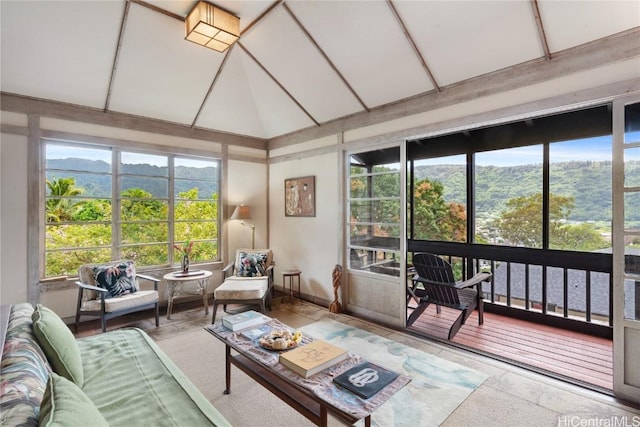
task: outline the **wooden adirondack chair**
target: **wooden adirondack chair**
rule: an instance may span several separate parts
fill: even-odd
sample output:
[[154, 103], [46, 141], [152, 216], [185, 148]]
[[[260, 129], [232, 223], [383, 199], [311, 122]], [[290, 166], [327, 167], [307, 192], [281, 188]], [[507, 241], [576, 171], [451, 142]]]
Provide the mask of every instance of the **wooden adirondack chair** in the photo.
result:
[[459, 315], [449, 330], [448, 339], [452, 339], [474, 310], [478, 308], [479, 324], [483, 324], [483, 303], [481, 283], [491, 279], [491, 273], [478, 273], [466, 281], [456, 282], [453, 273], [451, 265], [445, 260], [436, 255], [428, 253], [415, 253], [412, 258], [416, 273], [408, 287], [407, 301], [417, 303], [407, 321], [407, 326], [411, 326], [430, 304], [436, 304], [437, 313], [441, 313], [440, 306], [450, 307], [461, 311]]

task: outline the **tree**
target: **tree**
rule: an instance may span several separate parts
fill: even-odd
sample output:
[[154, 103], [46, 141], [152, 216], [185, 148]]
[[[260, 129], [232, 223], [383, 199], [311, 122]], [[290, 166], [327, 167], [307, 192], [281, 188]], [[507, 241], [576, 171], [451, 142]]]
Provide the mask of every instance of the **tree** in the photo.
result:
[[[542, 205], [542, 192], [530, 195], [513, 198], [507, 201], [507, 208], [500, 216], [496, 224], [501, 236], [512, 245], [536, 248], [542, 248], [542, 222], [543, 218]], [[549, 199], [549, 247], [555, 249], [578, 250], [592, 250], [607, 246], [607, 241], [589, 224], [574, 225], [565, 223], [575, 205], [573, 197], [550, 194]]]
[[466, 209], [464, 205], [454, 202], [447, 203], [444, 199], [444, 186], [439, 182], [430, 180], [426, 178], [416, 182], [414, 193], [414, 238], [428, 240], [457, 241], [465, 242], [466, 238]]
[[71, 197], [83, 194], [84, 190], [75, 186], [75, 178], [70, 177], [56, 179], [54, 178], [45, 182], [49, 191], [45, 204], [46, 208], [46, 218], [47, 222], [62, 222], [71, 220], [78, 209], [79, 204], [71, 199]]

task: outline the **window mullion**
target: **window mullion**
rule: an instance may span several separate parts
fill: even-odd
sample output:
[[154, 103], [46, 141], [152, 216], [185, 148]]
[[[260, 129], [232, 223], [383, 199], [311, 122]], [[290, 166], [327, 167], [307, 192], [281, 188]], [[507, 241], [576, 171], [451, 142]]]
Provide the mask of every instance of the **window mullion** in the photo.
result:
[[121, 213], [121, 176], [122, 170], [120, 162], [121, 158], [121, 151], [113, 149], [112, 152], [112, 216], [111, 214], [112, 242], [111, 249], [112, 255], [112, 259], [121, 259], [121, 226], [122, 222]]
[[168, 190], [168, 215], [167, 219], [168, 223], [168, 238], [169, 242], [168, 247], [168, 254], [169, 264], [171, 265], [175, 264], [173, 246], [175, 243], [175, 219], [174, 215], [175, 211], [175, 162], [175, 156], [171, 155], [168, 159], [168, 177], [169, 181]]

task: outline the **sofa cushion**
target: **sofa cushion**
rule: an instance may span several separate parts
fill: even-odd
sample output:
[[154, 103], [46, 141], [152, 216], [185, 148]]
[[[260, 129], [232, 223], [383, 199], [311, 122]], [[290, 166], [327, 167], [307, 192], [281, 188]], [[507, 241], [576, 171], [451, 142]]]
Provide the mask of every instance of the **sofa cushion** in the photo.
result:
[[268, 249], [238, 249], [236, 255], [235, 268], [236, 276], [243, 277], [259, 277], [267, 275], [267, 268], [272, 264], [272, 251]]
[[[108, 313], [124, 309], [131, 307], [154, 303], [159, 299], [158, 291], [152, 290], [143, 290], [133, 293], [129, 293], [121, 295], [116, 298], [111, 298], [105, 299], [105, 311]], [[90, 300], [83, 303], [81, 307], [82, 311], [100, 311], [101, 301], [99, 300]]]
[[83, 391], [92, 401], [111, 426], [228, 426], [229, 424], [219, 412], [147, 334], [136, 328], [124, 328], [105, 333], [78, 339], [85, 371], [92, 374], [86, 376]]
[[214, 290], [214, 299], [226, 300], [239, 299], [262, 299], [268, 289], [268, 279], [264, 277], [250, 278], [230, 277]]
[[0, 366], [0, 382], [1, 386], [0, 411], [0, 426], [38, 426], [39, 410], [51, 368], [33, 333], [31, 316], [33, 312], [33, 305], [26, 303], [12, 305], [4, 345], [4, 350]]
[[38, 342], [46, 355], [55, 372], [82, 387], [84, 380], [82, 362], [79, 348], [71, 331], [58, 315], [48, 308], [38, 304], [32, 315], [34, 333]]
[[76, 384], [53, 372], [49, 377], [40, 410], [39, 421], [41, 426], [47, 427], [60, 426], [85, 426], [100, 427], [109, 425], [93, 403]]
[[133, 261], [122, 261], [117, 263], [106, 265], [102, 265], [94, 267], [95, 280], [97, 285], [108, 291], [106, 298], [116, 297], [128, 293], [133, 293], [138, 291], [138, 285], [135, 276], [135, 265]]

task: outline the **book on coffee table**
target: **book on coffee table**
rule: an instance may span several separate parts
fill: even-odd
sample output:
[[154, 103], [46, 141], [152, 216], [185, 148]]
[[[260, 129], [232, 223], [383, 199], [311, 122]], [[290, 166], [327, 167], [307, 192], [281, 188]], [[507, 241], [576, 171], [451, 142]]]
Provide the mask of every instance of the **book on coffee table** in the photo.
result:
[[265, 323], [272, 319], [256, 311], [251, 310], [240, 313], [234, 315], [228, 316], [222, 318], [222, 324], [227, 328], [233, 331], [236, 331]]
[[363, 398], [368, 399], [374, 395], [398, 377], [399, 374], [382, 367], [369, 362], [365, 362], [346, 371], [333, 379], [333, 382]]
[[284, 353], [280, 354], [279, 359], [280, 363], [302, 376], [307, 378], [319, 372], [332, 366], [348, 357], [348, 351], [322, 340], [316, 340]]
[[253, 341], [271, 332], [272, 328], [271, 326], [265, 324], [249, 329], [247, 329], [241, 332], [241, 335], [247, 338], [252, 341]]

